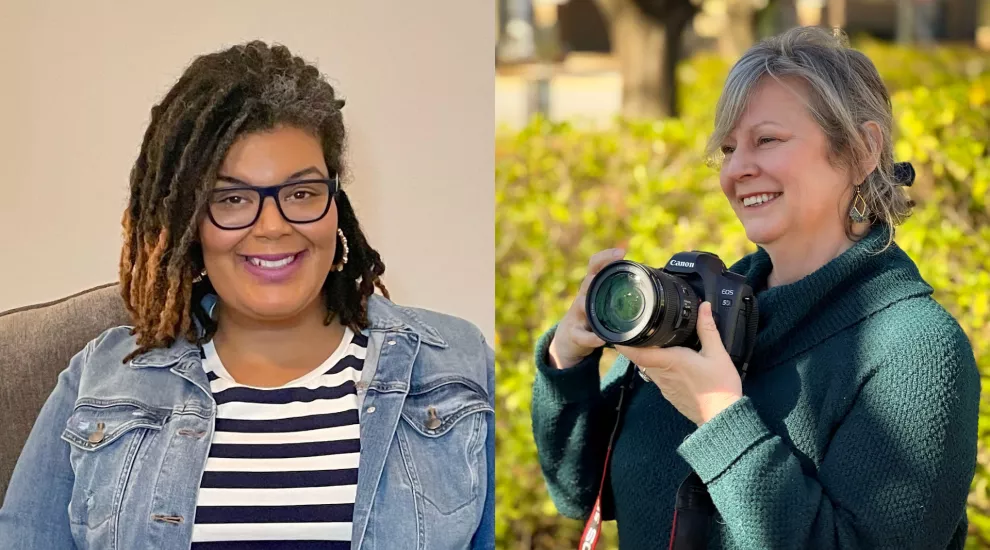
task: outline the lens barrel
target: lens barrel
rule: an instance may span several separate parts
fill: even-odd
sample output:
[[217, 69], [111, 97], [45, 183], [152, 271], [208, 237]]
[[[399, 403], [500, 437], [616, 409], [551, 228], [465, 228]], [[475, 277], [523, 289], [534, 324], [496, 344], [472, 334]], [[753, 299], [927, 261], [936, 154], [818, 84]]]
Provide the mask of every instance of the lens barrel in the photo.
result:
[[695, 328], [700, 301], [695, 291], [683, 279], [638, 263], [626, 260], [620, 260], [605, 267], [592, 281], [587, 295], [586, 310], [592, 331], [609, 344], [642, 347], [692, 346], [697, 340]]

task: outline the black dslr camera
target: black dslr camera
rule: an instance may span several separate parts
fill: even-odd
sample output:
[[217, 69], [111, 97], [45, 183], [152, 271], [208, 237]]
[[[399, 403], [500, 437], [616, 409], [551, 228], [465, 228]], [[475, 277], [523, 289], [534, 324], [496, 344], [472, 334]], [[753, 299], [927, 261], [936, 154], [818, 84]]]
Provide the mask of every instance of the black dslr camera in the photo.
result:
[[622, 260], [609, 264], [593, 278], [586, 299], [586, 311], [593, 332], [611, 346], [656, 347], [682, 346], [700, 350], [696, 329], [698, 309], [703, 301], [711, 301], [713, 316], [725, 347], [735, 364], [744, 374], [755, 342], [758, 322], [757, 302], [752, 290], [742, 275], [728, 271], [718, 256], [707, 252], [693, 251], [674, 254], [663, 269], [655, 269], [632, 261]]

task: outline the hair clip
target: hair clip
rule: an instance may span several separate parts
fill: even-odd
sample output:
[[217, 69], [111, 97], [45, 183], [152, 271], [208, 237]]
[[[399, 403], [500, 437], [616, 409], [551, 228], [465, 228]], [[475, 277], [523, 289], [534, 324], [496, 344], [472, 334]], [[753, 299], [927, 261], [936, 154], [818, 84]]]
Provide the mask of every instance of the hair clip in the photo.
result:
[[899, 162], [893, 164], [893, 174], [895, 182], [906, 187], [910, 187], [914, 181], [916, 173], [910, 162]]

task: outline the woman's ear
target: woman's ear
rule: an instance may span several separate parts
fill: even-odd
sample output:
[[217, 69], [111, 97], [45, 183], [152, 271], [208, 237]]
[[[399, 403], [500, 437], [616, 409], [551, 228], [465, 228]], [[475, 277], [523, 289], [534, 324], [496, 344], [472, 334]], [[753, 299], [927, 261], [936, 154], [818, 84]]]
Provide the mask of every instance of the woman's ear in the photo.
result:
[[883, 138], [882, 132], [879, 124], [874, 121], [867, 121], [861, 126], [863, 138], [868, 149], [868, 153], [863, 159], [862, 169], [864, 176], [871, 174], [877, 167], [879, 163], [882, 150]]

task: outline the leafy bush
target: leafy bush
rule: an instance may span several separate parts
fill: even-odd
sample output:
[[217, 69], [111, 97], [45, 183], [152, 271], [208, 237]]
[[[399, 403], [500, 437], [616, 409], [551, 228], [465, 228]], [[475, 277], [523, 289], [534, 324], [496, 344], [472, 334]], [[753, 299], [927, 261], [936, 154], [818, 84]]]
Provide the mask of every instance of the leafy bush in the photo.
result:
[[[497, 500], [497, 545], [505, 550], [575, 548], [582, 522], [560, 518], [546, 493], [531, 434], [530, 395], [535, 368], [531, 360], [535, 339], [564, 314], [584, 275], [588, 258], [598, 250], [614, 246], [625, 246], [631, 259], [655, 265], [664, 263], [676, 250], [703, 249], [717, 253], [729, 263], [754, 250], [720, 190], [716, 173], [705, 165], [702, 153], [713, 107], [728, 65], [715, 58], [702, 56], [679, 68], [687, 103], [680, 119], [641, 122], [618, 121], [613, 129], [592, 131], [539, 118], [517, 133], [497, 135], [496, 148]], [[956, 316], [971, 339], [984, 380], [990, 373], [990, 211], [986, 197], [990, 184], [990, 68], [974, 54], [939, 51], [919, 52], [872, 44], [867, 49], [893, 90], [897, 159], [913, 161], [919, 177], [910, 195], [918, 202], [914, 216], [897, 231], [897, 241], [918, 264], [924, 277], [936, 288], [936, 298]], [[979, 467], [970, 496], [971, 547], [990, 546], [990, 406], [981, 411]], [[599, 548], [616, 549], [615, 526], [608, 524]], [[984, 64], [963, 76], [959, 63], [971, 68]], [[921, 67], [905, 76], [904, 66]]]

